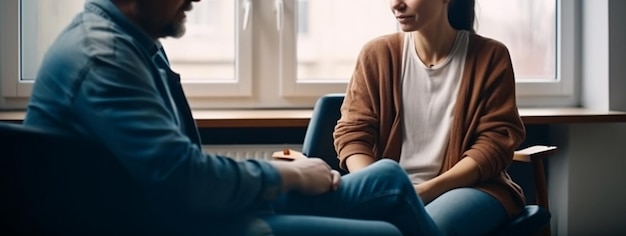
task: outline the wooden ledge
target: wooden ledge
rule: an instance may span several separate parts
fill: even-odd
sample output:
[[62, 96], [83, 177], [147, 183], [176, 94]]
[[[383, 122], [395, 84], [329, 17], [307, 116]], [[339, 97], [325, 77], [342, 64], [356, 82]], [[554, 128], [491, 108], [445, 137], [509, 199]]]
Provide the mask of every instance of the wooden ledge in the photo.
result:
[[626, 112], [616, 111], [600, 111], [583, 108], [523, 108], [518, 110], [523, 121], [526, 124], [551, 124], [574, 123], [599, 123], [622, 122], [626, 122]]
[[23, 121], [25, 114], [25, 112], [23, 111], [0, 111], [0, 122], [9, 122], [20, 123]]
[[199, 128], [227, 127], [240, 128], [289, 127], [306, 127], [312, 114], [312, 110], [308, 109], [301, 110], [199, 110], [193, 111], [193, 115]]
[[[197, 110], [193, 111], [193, 115], [199, 128], [270, 128], [293, 127], [306, 127], [312, 114], [312, 109], [299, 109], [297, 110]], [[626, 112], [610, 111], [599, 111], [582, 108], [521, 108], [520, 115], [525, 124], [555, 124], [578, 123], [597, 123], [626, 122]], [[0, 121], [19, 122], [23, 120], [25, 112], [21, 111], [0, 111]]]

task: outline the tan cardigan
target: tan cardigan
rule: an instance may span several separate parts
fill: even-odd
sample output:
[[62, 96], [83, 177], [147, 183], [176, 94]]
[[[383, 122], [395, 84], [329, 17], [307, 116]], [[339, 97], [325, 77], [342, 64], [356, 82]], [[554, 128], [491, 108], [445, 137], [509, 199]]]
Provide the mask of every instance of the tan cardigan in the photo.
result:
[[[525, 137], [525, 129], [519, 116], [516, 104], [514, 73], [507, 48], [499, 42], [472, 33], [469, 38], [468, 51], [458, 97], [456, 101], [449, 139], [441, 172], [445, 172], [466, 156], [473, 158], [478, 164], [481, 177], [474, 187], [485, 191], [497, 198], [505, 207], [510, 216], [521, 212], [525, 203], [522, 189], [512, 181], [506, 171], [512, 161], [514, 151]], [[355, 154], [364, 154], [377, 158], [388, 158], [399, 161], [402, 142], [401, 109], [402, 105], [401, 74], [403, 36], [401, 32], [376, 38], [364, 46], [359, 57], [341, 109], [342, 115], [335, 128], [334, 134], [335, 144], [341, 168], [346, 169], [345, 157]]]

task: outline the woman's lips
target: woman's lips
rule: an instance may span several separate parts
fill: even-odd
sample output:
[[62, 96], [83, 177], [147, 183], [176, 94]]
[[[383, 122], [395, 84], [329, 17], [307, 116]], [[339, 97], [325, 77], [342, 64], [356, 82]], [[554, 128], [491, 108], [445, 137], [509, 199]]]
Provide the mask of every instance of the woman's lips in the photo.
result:
[[411, 16], [397, 16], [396, 18], [399, 23], [404, 24], [409, 22], [412, 21], [413, 17]]

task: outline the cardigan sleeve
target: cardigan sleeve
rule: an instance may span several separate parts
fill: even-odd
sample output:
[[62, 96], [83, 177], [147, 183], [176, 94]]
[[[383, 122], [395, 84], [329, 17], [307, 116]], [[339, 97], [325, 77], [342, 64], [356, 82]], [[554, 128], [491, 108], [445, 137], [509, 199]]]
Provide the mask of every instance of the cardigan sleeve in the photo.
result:
[[486, 76], [485, 84], [481, 88], [476, 117], [471, 118], [477, 120], [472, 145], [465, 151], [464, 155], [474, 159], [478, 164], [481, 176], [479, 181], [484, 181], [498, 175], [509, 167], [512, 161], [514, 151], [525, 138], [525, 129], [519, 115], [516, 103], [514, 72], [508, 50], [504, 45], [496, 41], [491, 40], [493, 50], [488, 50], [487, 55], [483, 54], [482, 59], [478, 59], [479, 63], [487, 64], [485, 71], [476, 70], [478, 75]]
[[385, 74], [388, 70], [385, 61], [389, 61], [385, 55], [389, 55], [384, 38], [377, 38], [364, 45], [359, 56], [351, 79], [348, 85], [343, 103], [341, 107], [341, 116], [336, 125], [333, 135], [335, 148], [337, 151], [340, 162], [340, 168], [348, 170], [345, 161], [347, 157], [356, 154], [362, 154], [367, 155], [377, 160], [378, 158], [374, 151], [379, 131], [379, 109], [377, 106], [379, 94], [379, 78]]

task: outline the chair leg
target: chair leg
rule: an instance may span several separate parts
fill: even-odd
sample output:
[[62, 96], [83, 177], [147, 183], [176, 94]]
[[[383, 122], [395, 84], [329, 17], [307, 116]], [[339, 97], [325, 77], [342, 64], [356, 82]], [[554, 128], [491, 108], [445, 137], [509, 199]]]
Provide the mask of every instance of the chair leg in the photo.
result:
[[[532, 161], [533, 165], [535, 176], [534, 175], [536, 194], [536, 200], [538, 205], [545, 208], [545, 209], [549, 209], [546, 179], [545, 174], [543, 159], [536, 159]], [[548, 223], [542, 230], [539, 235], [546, 236], [551, 236], [550, 223]]]
[[538, 159], [538, 160], [533, 161], [533, 166], [535, 174], [534, 179], [535, 180], [536, 192], [537, 204], [545, 208], [545, 209], [549, 209], [548, 197], [547, 192], [547, 187], [543, 161], [542, 159]]

